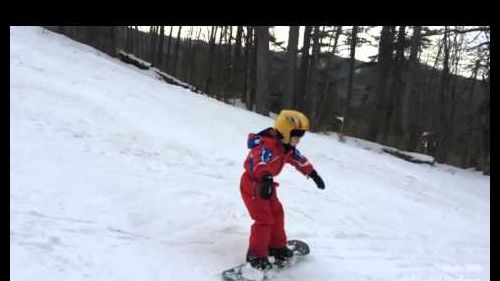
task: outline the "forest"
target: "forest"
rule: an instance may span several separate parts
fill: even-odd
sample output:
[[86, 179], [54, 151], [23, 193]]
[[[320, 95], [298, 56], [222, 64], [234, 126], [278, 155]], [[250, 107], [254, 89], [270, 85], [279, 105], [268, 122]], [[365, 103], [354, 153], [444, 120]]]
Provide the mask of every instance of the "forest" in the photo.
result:
[[[424, 153], [432, 156], [439, 162], [466, 168], [475, 168], [489, 174], [490, 144], [490, 26], [286, 26], [285, 40], [279, 37], [275, 26], [44, 26], [47, 28], [94, 47], [114, 57], [123, 52], [144, 60], [156, 68], [196, 88], [199, 92], [227, 103], [244, 105], [247, 109], [266, 116], [286, 108], [300, 110], [308, 116], [314, 132], [337, 132], [340, 136], [362, 138], [406, 151]], [[375, 54], [364, 60], [359, 59], [361, 52], [368, 48], [375, 50]]]

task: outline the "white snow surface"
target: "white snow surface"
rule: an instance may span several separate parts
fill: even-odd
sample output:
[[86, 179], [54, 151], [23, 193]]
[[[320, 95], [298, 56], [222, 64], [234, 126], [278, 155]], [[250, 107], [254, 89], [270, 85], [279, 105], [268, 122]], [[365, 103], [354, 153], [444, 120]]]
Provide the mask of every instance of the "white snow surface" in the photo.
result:
[[[103, 54], [95, 49], [38, 27], [10, 27], [10, 280], [20, 281], [89, 280], [107, 281], [166, 280], [221, 280], [220, 271], [244, 262], [251, 220], [240, 197], [239, 182], [247, 152], [246, 139], [248, 134], [271, 126], [274, 120], [162, 82], [152, 71], [144, 71]], [[280, 182], [279, 195], [285, 209], [287, 234], [290, 239], [302, 239], [311, 245], [311, 254], [306, 260], [274, 276], [273, 280], [333, 280], [344, 281], [367, 280], [447, 280], [490, 281], [490, 178], [478, 172], [442, 165], [431, 166], [412, 163], [362, 147], [354, 142], [340, 143], [335, 136], [308, 133], [299, 145], [299, 149], [313, 164], [326, 183], [326, 190], [320, 190], [308, 179], [289, 166], [275, 179]]]

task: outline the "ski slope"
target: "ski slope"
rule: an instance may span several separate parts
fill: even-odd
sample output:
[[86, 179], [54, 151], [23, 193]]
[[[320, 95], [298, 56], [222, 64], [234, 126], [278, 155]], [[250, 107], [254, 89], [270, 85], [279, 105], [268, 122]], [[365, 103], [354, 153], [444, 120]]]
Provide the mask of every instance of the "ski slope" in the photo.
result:
[[[220, 280], [219, 272], [244, 261], [251, 220], [239, 195], [239, 181], [247, 151], [246, 144], [247, 134], [271, 126], [274, 120], [162, 82], [152, 71], [144, 71], [123, 63], [92, 48], [38, 27], [10, 27], [10, 281], [94, 280], [101, 281], [173, 280], [202, 281]], [[490, 280], [490, 178], [478, 172], [442, 165], [432, 166], [410, 163], [354, 142], [341, 143], [333, 136], [309, 133], [303, 139], [298, 148], [313, 164], [326, 183], [326, 190], [318, 190], [313, 181], [302, 176], [289, 165], [277, 179], [280, 183], [278, 192], [285, 209], [288, 238], [306, 240], [313, 251], [307, 260], [274, 277], [276, 281], [334, 280], [343, 281], [371, 280], [436, 281]]]

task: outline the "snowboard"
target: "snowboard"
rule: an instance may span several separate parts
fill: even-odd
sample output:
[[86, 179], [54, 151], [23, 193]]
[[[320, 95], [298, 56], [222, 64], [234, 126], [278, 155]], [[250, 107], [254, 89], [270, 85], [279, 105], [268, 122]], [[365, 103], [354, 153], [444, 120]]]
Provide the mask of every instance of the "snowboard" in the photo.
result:
[[271, 279], [274, 274], [282, 270], [292, 266], [301, 260], [310, 253], [310, 249], [307, 243], [303, 241], [299, 240], [288, 240], [287, 243], [287, 247], [292, 250], [294, 255], [288, 261], [284, 262], [276, 262], [273, 257], [268, 258], [273, 265], [273, 269], [265, 271], [259, 270], [251, 267], [249, 263], [244, 263], [223, 271], [222, 273], [222, 277], [224, 281], [255, 281], [266, 280]]

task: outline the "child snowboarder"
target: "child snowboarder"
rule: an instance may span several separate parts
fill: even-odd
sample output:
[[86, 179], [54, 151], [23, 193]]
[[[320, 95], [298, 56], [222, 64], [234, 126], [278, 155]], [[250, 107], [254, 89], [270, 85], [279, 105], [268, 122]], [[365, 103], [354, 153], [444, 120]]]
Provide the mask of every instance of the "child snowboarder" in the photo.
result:
[[250, 133], [248, 139], [248, 148], [251, 149], [244, 163], [245, 170], [241, 178], [240, 189], [243, 200], [254, 222], [251, 228], [250, 239], [246, 259], [252, 267], [264, 270], [272, 268], [272, 264], [268, 261], [268, 255], [273, 257], [278, 261], [284, 261], [293, 255], [292, 251], [286, 247], [287, 239], [284, 228], [284, 213], [282, 205], [278, 199], [276, 189], [278, 183], [273, 181], [273, 177], [280, 173], [285, 163], [289, 163], [303, 174], [313, 179], [319, 189], [325, 189], [325, 184], [312, 165], [296, 148], [301, 138], [309, 128], [309, 121], [305, 115], [295, 110], [282, 110], [275, 120], [274, 128], [270, 127], [256, 134]]

